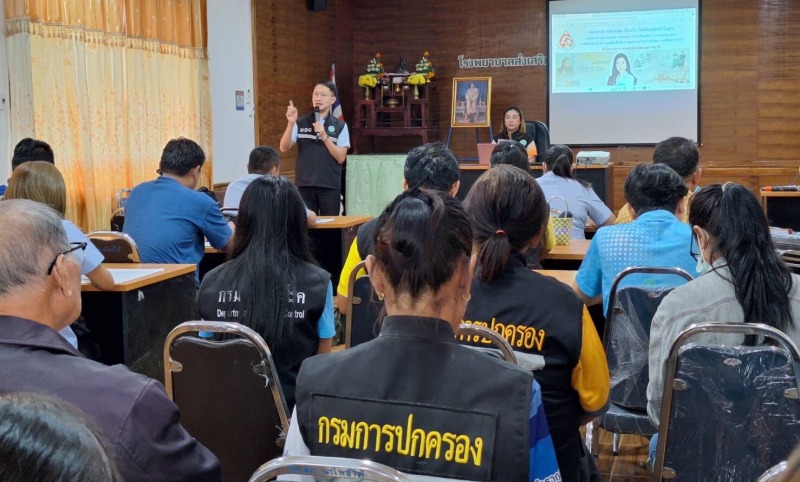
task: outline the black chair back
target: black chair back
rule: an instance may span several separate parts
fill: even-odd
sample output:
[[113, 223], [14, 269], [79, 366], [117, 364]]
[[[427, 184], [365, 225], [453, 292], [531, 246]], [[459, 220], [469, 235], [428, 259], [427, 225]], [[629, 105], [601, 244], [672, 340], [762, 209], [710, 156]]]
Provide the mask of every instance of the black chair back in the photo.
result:
[[[702, 323], [691, 326], [681, 333], [671, 347], [666, 371], [654, 480], [705, 481], [755, 480], [766, 470], [787, 458], [800, 440], [800, 401], [798, 397], [798, 370], [800, 359], [797, 348], [787, 336], [771, 327], [759, 324]], [[767, 340], [769, 344], [750, 346], [704, 343], [697, 335], [710, 334], [752, 335]]]
[[[245, 481], [264, 462], [282, 455], [288, 421], [286, 404], [269, 349], [261, 337], [249, 328], [236, 323], [199, 321], [180, 324], [168, 335], [164, 348], [165, 370], [165, 383], [168, 394], [181, 410], [181, 422], [188, 431], [219, 458], [222, 466], [223, 481]], [[234, 335], [240, 338], [218, 341], [189, 336], [201, 331]]]
[[537, 150], [537, 155], [534, 162], [540, 163], [544, 161], [545, 154], [550, 146], [550, 141], [549, 130], [546, 124], [538, 120], [536, 121], [526, 121], [526, 131], [534, 133], [534, 140]]
[[87, 236], [95, 247], [103, 254], [105, 262], [112, 263], [139, 263], [140, 259], [137, 247], [135, 241], [128, 235], [121, 232], [111, 231], [97, 231], [88, 234]]
[[627, 409], [641, 412], [646, 416], [647, 402], [646, 391], [649, 380], [649, 349], [650, 329], [653, 318], [663, 298], [671, 291], [673, 287], [649, 288], [631, 286], [620, 288], [620, 284], [628, 277], [638, 274], [657, 274], [678, 276], [690, 281], [693, 277], [679, 268], [633, 267], [625, 270], [616, 277], [612, 285], [609, 299], [603, 343], [611, 376], [610, 402]]

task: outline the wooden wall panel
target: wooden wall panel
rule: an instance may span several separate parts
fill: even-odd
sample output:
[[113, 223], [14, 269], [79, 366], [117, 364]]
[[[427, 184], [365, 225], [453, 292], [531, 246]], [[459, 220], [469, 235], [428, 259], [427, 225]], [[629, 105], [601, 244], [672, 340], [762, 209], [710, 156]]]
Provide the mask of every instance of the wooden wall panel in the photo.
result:
[[[347, 121], [353, 121], [353, 98], [362, 95], [354, 82], [377, 51], [381, 52], [388, 71], [394, 68], [401, 54], [411, 68], [427, 49], [436, 69], [438, 83], [440, 134], [446, 140], [449, 123], [452, 77], [493, 76], [492, 125], [499, 129], [503, 108], [515, 103], [521, 106], [527, 119], [547, 120], [546, 70], [543, 66], [487, 69], [459, 69], [458, 56], [481, 58], [547, 53], [546, 0], [501, 0], [491, 5], [475, 0], [437, 0], [433, 9], [430, 0], [329, 0], [327, 12], [311, 12], [298, 0], [255, 0], [257, 20], [258, 123], [261, 142], [276, 145], [285, 125], [285, 106], [289, 98], [309, 103], [314, 79], [326, 77], [331, 61], [339, 63], [338, 82]], [[800, 33], [800, 11], [795, 0], [704, 0], [702, 4], [700, 97], [701, 163], [707, 173], [704, 182], [734, 180], [755, 188], [760, 184], [781, 184], [789, 181], [800, 166]], [[609, 149], [616, 168], [613, 208], [618, 209], [624, 202], [621, 190], [625, 177], [635, 164], [650, 161], [653, 147], [625, 146]], [[451, 146], [459, 157], [474, 157], [474, 130], [457, 128]], [[405, 152], [419, 141], [415, 139], [381, 139], [375, 146], [381, 152]], [[284, 156], [284, 173], [293, 165], [294, 153]]]

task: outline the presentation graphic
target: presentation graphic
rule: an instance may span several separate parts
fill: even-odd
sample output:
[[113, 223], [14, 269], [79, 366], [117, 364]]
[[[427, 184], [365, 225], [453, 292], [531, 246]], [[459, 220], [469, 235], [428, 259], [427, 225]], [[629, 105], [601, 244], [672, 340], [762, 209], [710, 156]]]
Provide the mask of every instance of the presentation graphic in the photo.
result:
[[554, 14], [551, 19], [551, 93], [567, 93], [685, 90], [696, 90], [697, 78], [695, 56], [697, 51], [696, 8], [681, 9], [569, 14]]

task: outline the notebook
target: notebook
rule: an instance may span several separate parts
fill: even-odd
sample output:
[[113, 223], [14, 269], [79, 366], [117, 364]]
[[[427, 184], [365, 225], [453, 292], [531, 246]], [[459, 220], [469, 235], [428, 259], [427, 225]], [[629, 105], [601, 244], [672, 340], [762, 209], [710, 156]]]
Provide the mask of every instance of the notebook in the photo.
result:
[[491, 157], [493, 151], [497, 144], [491, 143], [477, 143], [478, 155], [478, 165], [489, 165]]

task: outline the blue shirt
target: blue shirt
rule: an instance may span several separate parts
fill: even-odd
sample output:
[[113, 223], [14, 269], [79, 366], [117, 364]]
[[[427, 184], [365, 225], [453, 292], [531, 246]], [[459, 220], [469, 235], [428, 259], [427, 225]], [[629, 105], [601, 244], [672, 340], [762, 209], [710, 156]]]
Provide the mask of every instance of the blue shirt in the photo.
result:
[[156, 180], [142, 183], [133, 189], [125, 206], [125, 221], [123, 231], [135, 240], [142, 263], [198, 264], [204, 255], [204, 236], [214, 248], [223, 248], [228, 242], [232, 233], [217, 204], [207, 195], [185, 187], [173, 178], [160, 176]]
[[[585, 240], [585, 229], [587, 217], [591, 218], [597, 225], [601, 225], [609, 219], [613, 212], [609, 209], [591, 188], [586, 187], [576, 180], [566, 178], [547, 172], [536, 180], [542, 189], [551, 208], [563, 211], [569, 210], [573, 216], [572, 239]], [[552, 199], [558, 197], [564, 200]]]
[[541, 389], [538, 383], [534, 380], [532, 386], [532, 394], [529, 418], [529, 439], [530, 443], [529, 454], [529, 482], [543, 481], [562, 481], [552, 440], [542, 404]]
[[[612, 283], [616, 276], [626, 268], [635, 266], [654, 267], [675, 267], [683, 269], [690, 274], [695, 274], [696, 261], [690, 256], [691, 227], [666, 210], [658, 210], [645, 213], [632, 222], [600, 228], [590, 244], [587, 254], [578, 271], [575, 281], [580, 290], [590, 298], [603, 294], [603, 308], [606, 313]], [[684, 279], [677, 276], [653, 275], [640, 274], [629, 277], [621, 286], [633, 285], [646, 287], [673, 286], [684, 283]]]
[[[94, 245], [82, 231], [71, 222], [67, 220], [62, 220], [62, 225], [65, 231], [67, 238], [70, 243], [77, 242], [83, 242], [87, 243], [84, 253], [85, 258], [81, 268], [81, 274], [86, 275], [99, 267], [104, 260], [104, 256]], [[59, 331], [59, 334], [67, 340], [73, 347], [78, 348], [78, 341], [76, 336], [71, 328], [68, 326]]]

